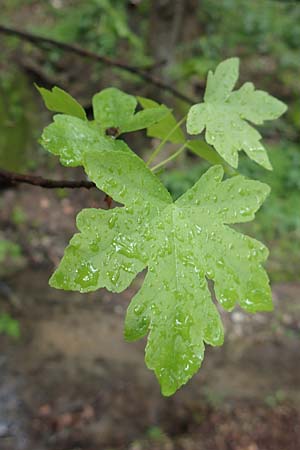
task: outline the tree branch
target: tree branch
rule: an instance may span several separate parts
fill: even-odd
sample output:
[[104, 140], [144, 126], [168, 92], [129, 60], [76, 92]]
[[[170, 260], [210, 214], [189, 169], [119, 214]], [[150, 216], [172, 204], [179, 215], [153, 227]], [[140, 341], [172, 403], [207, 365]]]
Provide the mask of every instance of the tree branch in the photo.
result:
[[195, 103], [192, 99], [169, 85], [165, 83], [158, 78], [136, 67], [108, 57], [91, 51], [74, 44], [70, 44], [50, 38], [48, 38], [25, 31], [5, 26], [0, 24], [0, 33], [12, 36], [16, 36], [37, 46], [40, 47], [46, 44], [60, 49], [69, 52], [100, 62], [106, 65], [116, 67], [122, 70], [136, 75], [145, 81], [161, 89], [170, 93], [174, 96], [190, 104]]
[[89, 189], [97, 187], [94, 183], [86, 180], [81, 180], [77, 181], [73, 180], [70, 181], [66, 180], [53, 180], [44, 178], [40, 176], [24, 174], [19, 174], [14, 172], [10, 172], [2, 169], [0, 169], [0, 187], [5, 188], [14, 187], [18, 184], [23, 183], [44, 188], [52, 189], [59, 188], [84, 188]]

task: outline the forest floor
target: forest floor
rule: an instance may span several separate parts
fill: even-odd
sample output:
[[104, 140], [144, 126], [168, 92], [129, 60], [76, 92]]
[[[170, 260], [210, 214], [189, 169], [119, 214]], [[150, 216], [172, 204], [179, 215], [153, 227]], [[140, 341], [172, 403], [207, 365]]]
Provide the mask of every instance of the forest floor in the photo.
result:
[[[27, 187], [16, 191], [7, 191], [3, 194], [0, 220], [2, 227], [6, 226], [7, 238], [16, 238], [23, 248], [25, 259], [18, 269], [3, 278], [13, 295], [12, 305], [2, 292], [5, 307], [20, 323], [22, 337], [18, 340], [0, 336], [0, 450], [285, 450], [300, 450], [300, 360], [299, 356], [300, 334], [300, 282], [273, 285], [275, 309], [273, 313], [248, 315], [237, 308], [232, 314], [222, 313], [226, 332], [224, 346], [220, 348], [207, 347], [205, 360], [200, 371], [190, 382], [171, 398], [162, 398], [155, 376], [144, 366], [144, 342], [126, 343], [123, 337], [123, 322], [128, 303], [141, 282], [140, 278], [122, 294], [116, 295], [103, 290], [87, 295], [53, 290], [48, 285], [48, 279], [74, 229], [75, 212], [85, 206], [99, 206], [102, 200], [97, 193], [72, 191], [67, 198], [47, 191]], [[18, 224], [11, 222], [15, 206], [27, 213]]]

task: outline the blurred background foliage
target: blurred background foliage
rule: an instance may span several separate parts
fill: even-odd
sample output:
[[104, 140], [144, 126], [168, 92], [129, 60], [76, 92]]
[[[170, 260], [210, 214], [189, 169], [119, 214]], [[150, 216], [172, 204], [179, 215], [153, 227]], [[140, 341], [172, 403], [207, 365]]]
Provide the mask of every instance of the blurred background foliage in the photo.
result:
[[[274, 172], [267, 172], [245, 158], [241, 159], [240, 171], [246, 175], [265, 181], [272, 187], [272, 193], [259, 213], [255, 222], [246, 225], [247, 232], [263, 240], [271, 249], [269, 268], [272, 281], [295, 280], [299, 274], [300, 260], [300, 87], [300, 1], [189, 0], [185, 9], [170, 17], [167, 6], [173, 2], [157, 2], [164, 4], [158, 14], [150, 0], [46, 0], [42, 2], [33, 0], [2, 0], [1, 23], [20, 28], [69, 43], [75, 43], [85, 48], [143, 68], [159, 76], [196, 100], [202, 97], [207, 72], [223, 59], [235, 55], [241, 58], [241, 82], [251, 79], [259, 89], [265, 89], [289, 104], [288, 113], [277, 122], [261, 128], [274, 168]], [[186, 110], [187, 105], [145, 84], [135, 76], [88, 61], [55, 48], [39, 49], [16, 38], [1, 37], [3, 50], [0, 57], [0, 164], [2, 168], [21, 171], [50, 171], [52, 175], [58, 168], [57, 162], [34, 144], [49, 117], [33, 87], [33, 82], [49, 87], [56, 84], [74, 94], [88, 110], [90, 106], [90, 97], [96, 91], [110, 85], [118, 86], [132, 93], [148, 96], [172, 106], [179, 118]], [[186, 154], [161, 176], [173, 196], [177, 197], [194, 183], [208, 165], [191, 154]], [[145, 153], [151, 144], [139, 135], [130, 138], [130, 144], [141, 153]], [[161, 47], [166, 48], [164, 57]]]

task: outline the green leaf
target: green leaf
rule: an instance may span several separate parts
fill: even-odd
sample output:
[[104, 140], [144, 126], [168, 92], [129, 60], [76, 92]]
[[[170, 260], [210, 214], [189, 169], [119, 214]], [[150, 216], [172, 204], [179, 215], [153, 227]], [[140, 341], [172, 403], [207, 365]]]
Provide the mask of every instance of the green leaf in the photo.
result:
[[116, 88], [107, 88], [96, 94], [93, 98], [93, 107], [95, 120], [98, 122], [103, 130], [110, 128], [116, 128], [121, 133], [134, 131], [149, 127], [162, 119], [170, 111], [162, 105], [148, 110], [140, 111], [135, 114], [137, 103], [136, 97], [125, 93]]
[[56, 86], [52, 88], [52, 91], [35, 85], [37, 89], [40, 93], [44, 101], [46, 107], [51, 111], [58, 112], [77, 117], [82, 120], [86, 120], [86, 114], [82, 106], [69, 94], [63, 90]]
[[[147, 128], [147, 135], [150, 137], [154, 137], [162, 140], [166, 138], [170, 134], [168, 141], [175, 143], [185, 143], [185, 135], [180, 127], [175, 129], [173, 133], [169, 133], [177, 126], [177, 121], [174, 115], [169, 110], [165, 105], [161, 105], [161, 108], [164, 108], [167, 114], [157, 123]], [[138, 101], [145, 110], [153, 109], [159, 106], [158, 103], [150, 99], [142, 97], [138, 97]]]
[[55, 115], [53, 123], [47, 126], [44, 130], [40, 140], [41, 145], [47, 150], [55, 155], [60, 156], [60, 160], [63, 165], [73, 167], [82, 165], [85, 152], [89, 152], [94, 150], [99, 151], [119, 151], [132, 152], [125, 142], [108, 136], [102, 136], [92, 122], [84, 121], [76, 117], [65, 115]]
[[195, 185], [174, 203], [166, 189], [140, 158], [131, 153], [110, 151], [102, 152], [92, 151], [84, 154], [85, 171], [98, 187], [124, 206], [107, 211], [95, 210], [84, 210], [78, 217], [78, 227], [81, 232], [73, 237], [58, 268], [50, 280], [51, 286], [84, 292], [103, 287], [119, 292], [127, 287], [139, 272], [148, 267], [143, 286], [133, 299], [127, 311], [125, 333], [127, 340], [136, 340], [149, 333], [146, 354], [146, 365], [155, 372], [164, 395], [170, 395], [190, 379], [200, 366], [204, 356], [204, 344], [221, 345], [223, 341], [223, 329], [219, 315], [208, 288], [206, 278], [213, 279], [217, 299], [225, 309], [230, 310], [238, 303], [247, 311], [253, 312], [272, 309], [272, 304], [267, 275], [261, 265], [267, 256], [267, 249], [260, 243], [233, 230], [227, 225], [251, 220], [268, 193], [268, 186], [257, 181], [250, 181], [239, 175], [222, 182], [223, 171], [221, 166], [215, 166], [208, 170]]
[[[170, 195], [141, 159], [133, 154], [126, 156], [125, 152], [108, 152], [103, 153], [90, 152], [86, 154], [85, 161], [86, 170], [90, 179], [97, 181], [97, 185], [103, 187], [105, 192], [119, 202], [128, 205], [124, 208], [115, 208], [107, 211], [92, 209], [83, 210], [78, 216], [77, 225], [81, 233], [74, 236], [58, 269], [50, 280], [50, 284], [55, 287], [83, 292], [91, 291], [103, 287], [118, 293], [128, 287], [137, 274], [146, 267], [147, 256], [143, 248], [148, 245], [142, 241], [147, 237], [146, 221], [157, 215], [160, 205], [164, 206], [165, 202], [171, 202]], [[119, 173], [115, 178], [111, 173]]]
[[239, 90], [231, 92], [237, 80], [239, 62], [238, 58], [231, 58], [218, 65], [215, 73], [209, 72], [205, 94], [203, 103], [192, 106], [189, 112], [187, 122], [187, 130], [189, 134], [199, 134], [206, 128], [205, 138], [208, 144], [213, 145], [222, 158], [235, 168], [238, 166], [238, 152], [243, 149], [249, 157], [267, 169], [272, 169], [266, 150], [260, 141], [261, 137], [260, 133], [250, 125], [247, 121], [257, 124], [262, 124], [267, 120], [278, 119], [287, 109], [285, 104], [263, 91], [256, 91], [252, 83], [245, 83]]

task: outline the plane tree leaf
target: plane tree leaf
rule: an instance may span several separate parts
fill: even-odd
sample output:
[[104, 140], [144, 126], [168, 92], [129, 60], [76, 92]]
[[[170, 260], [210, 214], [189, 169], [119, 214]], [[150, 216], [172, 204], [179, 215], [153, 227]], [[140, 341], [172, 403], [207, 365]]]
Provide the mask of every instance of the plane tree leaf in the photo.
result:
[[148, 268], [142, 287], [132, 300], [127, 313], [125, 328], [125, 335], [128, 340], [136, 340], [149, 333], [145, 359], [147, 366], [155, 372], [164, 395], [170, 395], [190, 379], [200, 366], [203, 359], [205, 343], [213, 345], [221, 345], [223, 341], [223, 329], [219, 314], [208, 289], [207, 278], [213, 280], [217, 299], [225, 309], [230, 310], [237, 304], [249, 312], [271, 310], [272, 304], [268, 279], [262, 265], [267, 256], [267, 250], [261, 243], [232, 229], [229, 225], [251, 220], [270, 190], [266, 185], [237, 176], [222, 182], [223, 170], [219, 164], [208, 170], [194, 186], [175, 202], [160, 181], [139, 157], [131, 153], [110, 150], [102, 151], [91, 150], [83, 155], [83, 162], [86, 172], [99, 188], [124, 206], [105, 211], [92, 209], [80, 212], [77, 223], [80, 232], [73, 237], [59, 266], [49, 282], [54, 287], [84, 292], [103, 287], [119, 292], [126, 288], [141, 270]]
[[190, 135], [199, 134], [205, 129], [205, 138], [208, 144], [213, 145], [218, 153], [235, 169], [238, 165], [238, 152], [243, 149], [249, 157], [267, 169], [272, 169], [266, 150], [261, 142], [261, 134], [248, 123], [251, 122], [258, 125], [267, 120], [278, 119], [286, 110], [286, 105], [274, 97], [263, 91], [255, 90], [254, 85], [248, 82], [236, 91], [232, 91], [238, 78], [239, 64], [239, 58], [231, 58], [219, 64], [214, 73], [210, 71], [208, 75], [204, 101], [191, 107], [187, 120], [187, 130]]
[[36, 87], [43, 99], [46, 107], [51, 111], [62, 113], [73, 116], [80, 118], [78, 119], [86, 120], [86, 114], [83, 108], [70, 94], [58, 87], [54, 87], [50, 90], [40, 87], [36, 85]]
[[119, 134], [138, 130], [149, 127], [159, 121], [168, 114], [169, 110], [163, 105], [140, 111], [136, 113], [137, 101], [136, 97], [128, 94], [116, 88], [107, 88], [96, 94], [93, 98], [93, 103], [94, 117], [103, 129], [115, 128], [118, 130]]

